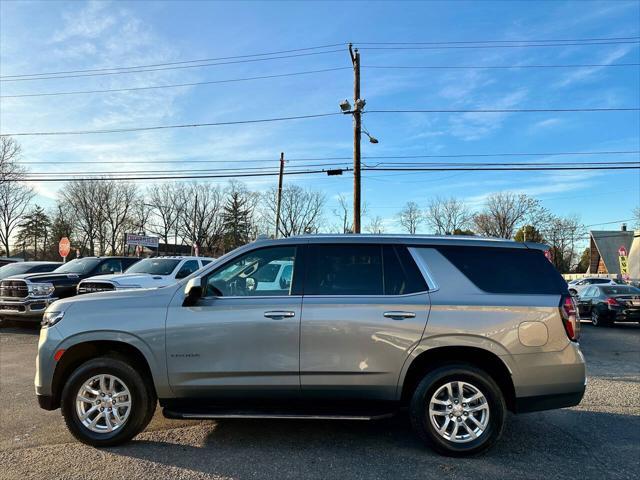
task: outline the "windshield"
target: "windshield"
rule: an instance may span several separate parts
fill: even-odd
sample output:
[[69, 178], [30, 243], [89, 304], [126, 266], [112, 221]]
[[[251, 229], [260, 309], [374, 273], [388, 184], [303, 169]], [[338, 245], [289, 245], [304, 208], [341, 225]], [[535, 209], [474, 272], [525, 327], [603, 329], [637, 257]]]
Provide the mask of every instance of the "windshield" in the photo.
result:
[[15, 275], [21, 274], [27, 272], [31, 267], [31, 265], [19, 264], [7, 264], [7, 265], [0, 267], [0, 279]]
[[75, 259], [68, 262], [57, 268], [54, 272], [59, 273], [68, 273], [85, 274], [89, 273], [92, 269], [96, 267], [100, 261], [99, 259], [95, 258], [82, 258], [78, 259]]
[[178, 259], [168, 259], [148, 258], [137, 262], [126, 270], [125, 273], [140, 273], [156, 275], [170, 275], [181, 261]]
[[626, 285], [624, 286], [619, 286], [601, 287], [602, 291], [607, 295], [635, 295], [640, 294], [640, 289], [632, 286], [628, 286]]

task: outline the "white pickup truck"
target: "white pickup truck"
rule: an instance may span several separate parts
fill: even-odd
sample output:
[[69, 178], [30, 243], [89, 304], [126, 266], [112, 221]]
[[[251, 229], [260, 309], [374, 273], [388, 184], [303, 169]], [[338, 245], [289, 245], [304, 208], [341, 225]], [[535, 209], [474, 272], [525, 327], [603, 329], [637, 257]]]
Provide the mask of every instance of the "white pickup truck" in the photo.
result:
[[90, 277], [81, 281], [77, 287], [77, 293], [81, 294], [105, 291], [137, 289], [138, 288], [157, 288], [173, 284], [177, 281], [188, 276], [214, 260], [214, 258], [185, 256], [164, 256], [143, 259], [137, 262], [121, 274], [105, 275]]

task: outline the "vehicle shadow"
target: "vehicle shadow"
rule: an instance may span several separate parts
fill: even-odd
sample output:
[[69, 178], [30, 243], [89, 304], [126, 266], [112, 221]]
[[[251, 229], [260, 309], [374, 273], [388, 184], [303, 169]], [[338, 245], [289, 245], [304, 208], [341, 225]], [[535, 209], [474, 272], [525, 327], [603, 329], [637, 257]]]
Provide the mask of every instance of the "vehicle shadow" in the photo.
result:
[[40, 324], [35, 322], [25, 322], [21, 323], [13, 321], [0, 319], [0, 334], [4, 333], [11, 334], [39, 335], [40, 331]]
[[[352, 478], [439, 478], [446, 477], [483, 478], [578, 478], [582, 477], [631, 478], [638, 467], [640, 420], [639, 416], [566, 409], [519, 416], [510, 415], [503, 438], [491, 451], [476, 458], [455, 459], [439, 456], [423, 444], [413, 435], [406, 414], [376, 422], [234, 420], [201, 423], [199, 428], [155, 432], [154, 437], [165, 436], [161, 441], [139, 440], [107, 450], [113, 454], [159, 463], [171, 467], [199, 472], [217, 477], [244, 479], [251, 478], [303, 478], [307, 479]], [[611, 468], [611, 458], [616, 458], [615, 470]]]

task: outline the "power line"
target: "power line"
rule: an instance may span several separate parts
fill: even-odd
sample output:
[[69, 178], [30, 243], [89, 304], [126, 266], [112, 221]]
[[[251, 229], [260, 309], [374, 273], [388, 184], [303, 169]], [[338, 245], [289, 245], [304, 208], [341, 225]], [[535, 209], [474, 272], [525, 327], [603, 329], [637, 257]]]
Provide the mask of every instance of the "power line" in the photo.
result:
[[[91, 130], [40, 132], [29, 132], [1, 133], [0, 137], [5, 136], [43, 136], [76, 135], [131, 132], [142, 131], [149, 131], [171, 129], [246, 124], [262, 123], [315, 118], [325, 117], [338, 115], [343, 116], [341, 112], [328, 113], [261, 119], [218, 122], [153, 126]], [[555, 108], [551, 109], [416, 109], [394, 110], [370, 110], [363, 113], [535, 113], [552, 112], [556, 113], [565, 112], [608, 112], [639, 111], [640, 108]]]
[[4, 134], [0, 134], [0, 137], [5, 136], [46, 136], [71, 135], [98, 134], [161, 130], [166, 129], [189, 128], [230, 125], [264, 123], [325, 117], [339, 115], [343, 114], [339, 112], [328, 113], [281, 117], [261, 119], [202, 123], [139, 127], [112, 129], [90, 130], [69, 131], [47, 132], [23, 132]]
[[363, 65], [362, 68], [375, 69], [431, 69], [435, 70], [442, 69], [540, 69], [579, 68], [590, 68], [623, 67], [640, 66], [640, 63], [619, 63], [615, 64], [552, 64], [530, 65], [425, 65], [420, 66], [412, 65], [405, 66], [369, 65]]
[[131, 70], [126, 70], [110, 72], [87, 73], [66, 75], [33, 77], [7, 78], [0, 78], [0, 82], [12, 82], [23, 81], [46, 80], [72, 78], [89, 77], [124, 74], [159, 71], [184, 69], [223, 65], [247, 63], [300, 57], [320, 55], [325, 54], [339, 52], [343, 52], [342, 48], [325, 51], [276, 56], [265, 58], [249, 59], [237, 60], [221, 62], [205, 63], [194, 65], [184, 65]]
[[29, 77], [47, 75], [72, 74], [75, 73], [90, 73], [103, 72], [117, 70], [124, 70], [155, 67], [179, 65], [183, 64], [208, 62], [226, 60], [238, 59], [254, 57], [278, 55], [288, 53], [301, 52], [305, 51], [323, 49], [346, 45], [346, 43], [336, 43], [332, 44], [302, 48], [276, 51], [266, 53], [250, 54], [231, 56], [179, 61], [161, 63], [130, 66], [104, 67], [106, 68], [72, 70], [51, 72], [30, 73], [26, 74], [0, 75], [0, 78], [6, 78]]
[[30, 97], [53, 96], [104, 93], [108, 93], [157, 89], [196, 86], [202, 85], [230, 83], [257, 80], [297, 76], [351, 69], [351, 67], [336, 67], [332, 68], [287, 73], [238, 78], [185, 83], [150, 86], [96, 90], [87, 90], [75, 91], [40, 93], [9, 95], [2, 95], [0, 98], [15, 98]]
[[[570, 167], [570, 169], [589, 169], [592, 165], [622, 167], [633, 164], [634, 168], [640, 168], [640, 162], [595, 162], [586, 164], [578, 163], [482, 163], [478, 164], [472, 163], [422, 164], [408, 163], [404, 164], [398, 163], [384, 163], [379, 165], [403, 165], [406, 167], [421, 166], [426, 165], [436, 167], [478, 167], [471, 170], [475, 170], [481, 167], [505, 167], [518, 166], [527, 167], [531, 166], [540, 167]], [[101, 175], [118, 175], [147, 174], [212, 173], [233, 171], [238, 172], [273, 170], [273, 165], [263, 165], [265, 166], [247, 167], [217, 168], [213, 169], [188, 169], [182, 168], [178, 170], [139, 170], [117, 171], [98, 171], [93, 173]], [[324, 163], [306, 164], [300, 166], [302, 167], [337, 167], [347, 164], [347, 161], [339, 163]], [[38, 176], [59, 175], [59, 172], [26, 172], [25, 177]], [[374, 170], [381, 170], [383, 167], [367, 165], [368, 168]], [[84, 173], [69, 173], [70, 176], [85, 175]], [[413, 171], [413, 168], [403, 168], [403, 170]]]
[[[78, 177], [71, 177], [67, 174], [63, 177], [31, 177], [20, 179], [11, 179], [6, 181], [12, 182], [33, 181], [44, 182], [89, 181], [117, 181], [195, 179], [232, 178], [275, 176], [279, 175], [279, 170], [270, 172], [244, 172], [203, 174], [199, 173], [189, 174], [182, 172], [178, 175], [169, 175], [160, 172], [150, 174], [103, 177], [97, 174], [92, 176]], [[514, 167], [462, 168], [445, 167], [421, 168], [362, 168], [363, 171], [466, 171], [544, 171], [567, 170], [640, 169], [640, 164], [636, 166], [606, 166], [599, 167], [595, 166], [581, 167], [534, 167], [518, 168]], [[319, 170], [306, 170], [286, 171], [285, 175], [299, 175], [304, 174], [327, 173], [326, 169]], [[352, 171], [349, 167], [339, 169], [343, 172]]]
[[549, 43], [568, 42], [607, 41], [630, 40], [640, 39], [640, 36], [631, 36], [627, 37], [586, 38], [578, 39], [545, 39], [541, 40], [529, 39], [507, 40], [479, 40], [457, 41], [440, 41], [418, 42], [353, 42], [354, 44], [361, 45], [429, 45], [452, 44], [468, 44], [491, 43]]
[[639, 107], [621, 108], [613, 107], [615, 108], [557, 108], [535, 109], [528, 109], [524, 108], [516, 109], [388, 109], [368, 110], [362, 113], [538, 113], [551, 112], [555, 113], [570, 112], [609, 112], [632, 111], [640, 111]]
[[384, 167], [370, 167], [362, 168], [362, 170], [373, 171], [397, 171], [401, 172], [432, 171], [544, 171], [567, 170], [613, 170], [640, 169], [640, 163], [636, 166], [627, 165], [595, 166], [580, 166], [576, 167], [570, 166], [542, 166], [538, 167], [534, 166], [530, 167], [461, 167], [427, 167], [423, 168], [417, 167], [406, 168]]
[[[640, 154], [640, 150], [623, 150], [621, 151], [593, 151], [571, 152], [566, 151], [558, 152], [508, 152], [486, 153], [442, 154], [379, 156], [363, 156], [362, 159], [405, 159], [428, 158], [468, 158], [477, 157], [481, 158], [492, 157], [564, 156], [623, 155]], [[144, 161], [129, 160], [115, 161], [103, 160], [96, 162], [90, 162], [83, 160], [74, 161], [57, 160], [55, 164], [82, 164], [86, 165], [99, 164], [170, 164], [175, 163], [188, 164], [230, 163], [234, 162], [249, 163], [255, 163], [274, 162], [275, 158], [265, 159], [242, 159], [220, 160], [191, 160], [180, 158], [173, 160], [154, 160]], [[351, 156], [337, 157], [311, 157], [289, 158], [286, 162], [330, 161], [341, 160], [352, 160]], [[18, 164], [25, 165], [50, 164], [50, 161], [19, 161]]]
[[[238, 59], [244, 59], [252, 57], [270, 56], [330, 48], [349, 45], [349, 41], [302, 48], [291, 49], [260, 53], [198, 59], [128, 66], [121, 66], [60, 71], [5, 75], [0, 75], [0, 79], [48, 76], [68, 74], [110, 72], [114, 70], [132, 70], [136, 69], [179, 65]], [[578, 42], [610, 42], [636, 40], [640, 38], [638, 35], [628, 37], [614, 37], [577, 39], [509, 40], [450, 41], [414, 42], [351, 42], [360, 45], [450, 45], [475, 44], [490, 44], [539, 43]]]
[[547, 47], [578, 46], [608, 45], [629, 44], [639, 44], [640, 41], [634, 40], [628, 41], [589, 42], [577, 43], [550, 43], [528, 44], [519, 44], [507, 45], [503, 44], [483, 45], [448, 45], [426, 46], [389, 46], [359, 47], [360, 50], [377, 51], [412, 51], [429, 50], [452, 49], [482, 49], [505, 48], [524, 48]]

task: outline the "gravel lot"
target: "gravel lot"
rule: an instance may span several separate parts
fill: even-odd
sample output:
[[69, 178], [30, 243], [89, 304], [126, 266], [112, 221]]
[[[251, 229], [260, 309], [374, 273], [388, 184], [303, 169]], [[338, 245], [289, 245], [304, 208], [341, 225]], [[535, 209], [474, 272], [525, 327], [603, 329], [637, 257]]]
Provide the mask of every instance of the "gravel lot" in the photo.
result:
[[47, 412], [38, 408], [33, 389], [37, 330], [5, 326], [0, 329], [0, 479], [107, 478], [111, 479], [160, 478], [198, 479], [244, 479], [263, 478], [290, 479], [475, 478], [634, 478], [640, 468], [640, 325], [620, 325], [610, 329], [599, 329], [583, 324], [582, 348], [588, 361], [589, 381], [585, 398], [578, 407], [509, 417], [505, 434], [497, 447], [479, 458], [458, 460], [438, 456], [417, 441], [404, 417], [374, 422], [281, 421], [238, 420], [191, 422], [170, 421], [163, 418], [159, 410], [149, 428], [128, 445], [102, 450], [93, 449], [75, 442], [65, 428], [59, 411]]

